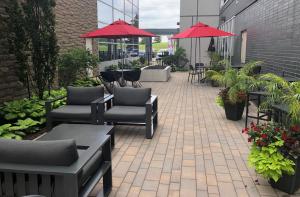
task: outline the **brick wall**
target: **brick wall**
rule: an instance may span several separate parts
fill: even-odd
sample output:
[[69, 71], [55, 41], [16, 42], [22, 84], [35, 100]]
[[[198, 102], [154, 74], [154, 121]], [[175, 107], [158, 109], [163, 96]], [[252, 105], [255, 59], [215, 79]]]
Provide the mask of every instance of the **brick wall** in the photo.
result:
[[[77, 47], [85, 47], [85, 40], [80, 38], [79, 39], [79, 35], [88, 31], [93, 30], [97, 28], [97, 0], [57, 0], [56, 13], [56, 31], [58, 39], [58, 43], [61, 49], [60, 53], [72, 48]], [[16, 66], [14, 56], [11, 54], [9, 54], [6, 39], [2, 36], [3, 28], [0, 24], [0, 84], [0, 103], [10, 100], [26, 96], [26, 92], [16, 76]], [[0, 0], [0, 15], [6, 15], [4, 8], [10, 0]], [[95, 41], [94, 43], [95, 47], [96, 45]]]
[[[248, 34], [247, 51], [247, 60], [257, 59], [265, 62], [264, 71], [279, 73], [285, 72], [285, 75], [300, 77], [300, 54], [299, 56], [300, 48], [300, 5], [298, 0], [258, 0], [258, 1], [236, 16], [235, 33], [240, 35], [242, 30], [247, 30]], [[237, 36], [235, 40], [234, 58], [233, 59], [234, 63], [240, 63], [241, 37]], [[236, 10], [231, 8], [227, 8], [220, 14], [227, 18], [231, 15], [235, 15]], [[249, 0], [239, 0], [240, 2]]]
[[77, 47], [85, 47], [85, 40], [79, 37], [80, 35], [89, 31], [97, 29], [97, 0], [56, 0], [56, 31], [58, 39], [58, 42], [61, 48], [61, 52], [64, 52], [72, 48]]

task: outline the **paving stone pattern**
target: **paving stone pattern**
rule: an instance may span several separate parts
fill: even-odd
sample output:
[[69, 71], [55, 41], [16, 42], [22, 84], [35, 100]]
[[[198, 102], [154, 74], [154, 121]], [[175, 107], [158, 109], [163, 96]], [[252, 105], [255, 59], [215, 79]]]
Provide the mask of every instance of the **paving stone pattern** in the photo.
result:
[[[267, 181], [257, 176], [255, 172], [247, 166], [247, 157], [249, 150], [249, 145], [246, 138], [241, 132], [244, 124], [244, 120], [237, 122], [226, 120], [223, 109], [215, 105], [215, 97], [220, 89], [201, 84], [202, 85], [187, 83], [187, 73], [178, 73], [172, 73], [172, 79], [166, 83], [142, 83], [146, 87], [152, 87], [153, 93], [158, 95], [159, 107], [159, 125], [152, 140], [145, 139], [145, 131], [143, 127], [121, 126], [116, 126], [116, 144], [113, 153], [113, 190], [110, 196], [120, 197], [125, 196], [131, 197], [138, 196], [144, 197], [151, 196], [169, 197], [183, 196], [189, 197], [222, 196], [226, 197], [261, 196], [283, 196], [284, 194], [271, 188]], [[102, 186], [100, 182], [94, 193]], [[258, 178], [259, 184], [255, 183]]]

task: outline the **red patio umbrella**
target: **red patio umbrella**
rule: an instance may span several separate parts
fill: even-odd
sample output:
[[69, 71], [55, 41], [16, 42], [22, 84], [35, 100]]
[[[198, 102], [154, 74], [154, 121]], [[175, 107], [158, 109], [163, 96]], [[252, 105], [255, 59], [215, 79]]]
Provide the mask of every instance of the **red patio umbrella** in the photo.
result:
[[108, 38], [115, 39], [122, 38], [141, 37], [153, 37], [157, 36], [153, 34], [140, 29], [133, 26], [129, 24], [122, 20], [119, 20], [105, 27], [98, 29], [94, 31], [89, 32], [80, 36], [82, 38]]
[[[197, 38], [214, 37], [231, 36], [235, 36], [235, 34], [234, 34], [217, 29], [218, 28], [211, 27], [203, 23], [199, 22], [198, 23], [194, 25], [180, 33], [172, 37], [172, 39], [176, 39], [193, 38]], [[195, 56], [195, 64], [196, 62], [196, 55]], [[201, 54], [200, 55], [200, 59], [198, 60], [201, 60]], [[200, 38], [199, 40], [199, 46], [200, 44]], [[201, 52], [201, 50], [200, 49], [200, 54]], [[191, 63], [191, 58], [190, 61]], [[195, 53], [196, 54], [196, 50]]]
[[172, 39], [176, 39], [191, 38], [196, 38], [209, 37], [213, 37], [230, 36], [234, 36], [234, 34], [217, 29], [218, 28], [211, 27], [203, 23], [200, 22], [195, 25], [172, 37]]
[[[123, 46], [124, 42], [122, 38], [142, 37], [153, 37], [157, 36], [153, 34], [145, 31], [141, 29], [137, 28], [132, 25], [129, 24], [122, 20], [117, 20], [111, 24], [102, 28], [93, 31], [80, 35], [81, 38], [99, 38], [122, 39], [122, 64], [124, 65], [124, 61]], [[122, 77], [123, 75], [123, 68], [124, 66], [122, 66]]]

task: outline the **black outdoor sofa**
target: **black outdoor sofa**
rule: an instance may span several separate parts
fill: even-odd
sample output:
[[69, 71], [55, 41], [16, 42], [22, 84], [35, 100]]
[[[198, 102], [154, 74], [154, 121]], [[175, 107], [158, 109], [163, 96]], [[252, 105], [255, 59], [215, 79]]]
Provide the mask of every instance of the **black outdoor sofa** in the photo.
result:
[[102, 192], [103, 196], [108, 196], [111, 190], [112, 186], [111, 155], [110, 138], [109, 134], [96, 140], [88, 147], [84, 147], [76, 145], [75, 141], [71, 139], [48, 141], [26, 141], [4, 140], [0, 139], [0, 197], [16, 197], [30, 195], [39, 195], [47, 197], [87, 197], [102, 177], [103, 179], [103, 188]]
[[153, 136], [157, 126], [158, 120], [158, 101], [157, 96], [151, 94], [151, 88], [127, 88], [115, 87], [114, 90], [114, 94], [102, 100], [99, 104], [99, 110], [100, 118], [99, 122], [102, 123], [106, 122], [109, 124], [119, 125], [123, 124], [128, 125], [142, 125], [146, 126], [146, 138], [150, 140]]
[[[46, 102], [46, 108], [47, 128], [48, 132], [54, 126], [53, 123], [56, 122], [69, 122], [84, 123], [99, 124], [98, 104], [104, 97], [104, 87], [73, 87], [69, 86], [67, 89], [67, 96], [54, 99]], [[53, 109], [53, 103], [57, 101], [62, 99], [66, 99], [66, 105], [60, 107], [56, 109]]]

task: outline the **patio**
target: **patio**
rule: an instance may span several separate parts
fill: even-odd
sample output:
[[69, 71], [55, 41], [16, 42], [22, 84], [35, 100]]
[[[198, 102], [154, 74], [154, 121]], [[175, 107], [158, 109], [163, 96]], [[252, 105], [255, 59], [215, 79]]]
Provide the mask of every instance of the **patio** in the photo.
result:
[[241, 132], [244, 125], [244, 120], [236, 122], [226, 120], [224, 111], [214, 103], [219, 88], [213, 88], [204, 84], [199, 85], [187, 83], [187, 73], [173, 73], [169, 83], [142, 83], [146, 87], [152, 87], [153, 93], [159, 95], [159, 124], [156, 132], [152, 140], [145, 139], [144, 132], [138, 132], [144, 127], [117, 126], [116, 131], [116, 144], [112, 153], [113, 157], [113, 190], [110, 196], [198, 196], [281, 196], [287, 194], [272, 189], [265, 179], [256, 176], [255, 172], [247, 166], [247, 159], [249, 147], [246, 137]]

